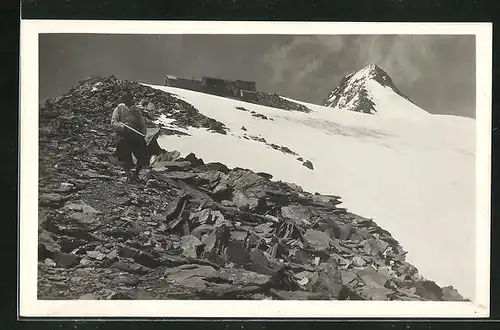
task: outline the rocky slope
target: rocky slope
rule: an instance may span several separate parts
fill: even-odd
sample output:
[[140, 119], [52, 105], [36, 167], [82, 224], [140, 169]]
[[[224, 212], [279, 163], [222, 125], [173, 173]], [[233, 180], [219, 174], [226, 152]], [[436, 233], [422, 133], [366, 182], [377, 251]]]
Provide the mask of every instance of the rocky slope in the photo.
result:
[[[147, 124], [150, 128], [159, 115], [169, 116], [178, 127], [203, 127], [223, 135], [228, 129], [222, 124], [201, 114], [192, 106], [166, 93], [141, 85], [108, 77], [85, 81], [62, 96], [49, 101], [40, 109], [38, 287], [38, 299], [320, 299], [383, 300], [462, 300], [461, 296], [451, 287], [441, 288], [434, 283], [421, 277], [415, 267], [405, 261], [405, 252], [396, 240], [373, 221], [353, 214], [340, 207], [340, 197], [312, 194], [291, 183], [272, 181], [271, 175], [238, 168], [230, 169], [219, 163], [205, 163], [192, 154], [182, 159], [175, 150], [164, 151], [156, 147], [152, 151], [158, 155], [150, 168], [144, 171], [141, 183], [125, 184], [123, 171], [113, 158], [114, 138], [108, 121], [121, 89], [127, 85], [144, 107]], [[162, 134], [186, 134], [168, 129]]]

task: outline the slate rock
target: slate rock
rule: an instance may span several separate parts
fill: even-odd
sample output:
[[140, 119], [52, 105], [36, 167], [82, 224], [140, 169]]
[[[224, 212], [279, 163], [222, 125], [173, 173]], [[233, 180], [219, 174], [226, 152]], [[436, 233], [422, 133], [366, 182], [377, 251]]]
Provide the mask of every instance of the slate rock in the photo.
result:
[[373, 238], [371, 238], [364, 241], [363, 240], [364, 249], [365, 253], [372, 256], [378, 256], [384, 252], [390, 246], [387, 242]]
[[61, 182], [59, 186], [59, 191], [65, 193], [72, 191], [75, 187], [74, 184], [67, 182]]
[[157, 171], [163, 168], [166, 169], [184, 169], [192, 166], [191, 162], [187, 161], [157, 161], [156, 163], [155, 161], [153, 168]]
[[190, 153], [184, 158], [185, 160], [190, 162], [193, 166], [200, 166], [204, 165], [204, 163], [202, 159], [197, 158], [195, 154], [194, 153]]
[[396, 292], [388, 288], [382, 287], [363, 286], [363, 287], [358, 288], [355, 290], [357, 294], [367, 300], [375, 300], [382, 301], [391, 300], [388, 298]]
[[98, 210], [90, 206], [86, 203], [80, 200], [81, 201], [70, 201], [66, 203], [62, 209], [67, 211], [71, 211], [78, 212], [85, 214], [92, 215], [100, 214], [101, 212]]
[[180, 158], [181, 155], [179, 151], [175, 150], [171, 151], [165, 151], [163, 152], [154, 160], [153, 165], [158, 162], [167, 161], [175, 161]]
[[202, 224], [212, 223], [212, 211], [209, 209], [202, 209], [202, 210], [195, 212], [191, 212], [189, 218], [192, 224], [197, 224], [204, 225]]
[[79, 263], [80, 266], [87, 267], [91, 267], [94, 263], [95, 262], [90, 259], [84, 258], [82, 258]]
[[152, 268], [153, 269], [157, 267], [161, 264], [161, 260], [160, 259], [155, 257], [151, 254], [147, 252], [143, 251], [139, 251], [133, 258], [135, 262], [148, 268]]
[[217, 272], [216, 276], [208, 279], [213, 281], [214, 279], [221, 280], [228, 282], [232, 284], [246, 286], [257, 286], [262, 287], [270, 284], [271, 280], [271, 276], [249, 271], [242, 269], [222, 269]]
[[119, 256], [120, 256], [124, 258], [134, 258], [139, 252], [139, 250], [131, 247], [124, 245], [122, 246], [121, 246], [118, 252]]
[[388, 248], [386, 254], [388, 258], [395, 260], [401, 263], [404, 263], [405, 261], [407, 252], [405, 251], [398, 245], [399, 246], [393, 246]]
[[106, 258], [112, 260], [116, 259], [117, 258], [119, 253], [116, 249], [112, 251], [107, 254], [106, 253]]
[[[353, 233], [352, 232], [349, 239], [351, 242], [358, 243], [359, 243], [363, 241], [365, 239], [359, 235], [355, 230]], [[338, 239], [341, 236], [337, 236]], [[333, 235], [332, 238], [334, 237]]]
[[107, 230], [103, 231], [103, 233], [107, 236], [109, 236], [117, 238], [121, 238], [125, 240], [129, 239], [137, 235], [138, 231], [132, 228], [123, 229], [121, 228], [114, 228]]
[[46, 225], [48, 218], [47, 214], [40, 208], [39, 207], [38, 214], [38, 224], [39, 228], [44, 228], [45, 224]]
[[109, 300], [133, 300], [132, 294], [131, 296], [130, 294], [123, 292], [113, 292], [113, 293], [107, 296], [106, 299]]
[[148, 273], [152, 271], [152, 269], [145, 267], [134, 262], [133, 262], [126, 260], [116, 261], [112, 266], [112, 267], [128, 273], [135, 274], [143, 275]]
[[175, 267], [183, 265], [189, 263], [187, 259], [186, 258], [182, 256], [165, 253], [161, 255], [160, 260], [160, 264], [167, 267]]
[[87, 251], [86, 253], [89, 258], [94, 259], [100, 261], [104, 260], [106, 257], [106, 255], [99, 251]]
[[[233, 188], [228, 185], [227, 180], [226, 178], [222, 178], [221, 180], [212, 190], [214, 198], [218, 200], [226, 200], [231, 198], [233, 192]], [[234, 206], [234, 203], [231, 202], [231, 205], [228, 206]], [[225, 201], [227, 202], [225, 203], [229, 202], [231, 201]]]
[[70, 252], [83, 245], [87, 244], [87, 240], [83, 239], [79, 239], [74, 237], [63, 235], [59, 237], [59, 243], [61, 247], [63, 252]]
[[356, 281], [358, 278], [357, 272], [351, 269], [346, 269], [348, 270], [341, 270], [342, 279], [342, 283], [344, 286], [353, 285]]
[[272, 296], [280, 300], [328, 300], [329, 298], [327, 293], [320, 292], [298, 291], [294, 291], [278, 290], [271, 288], [270, 292]]
[[256, 192], [260, 192], [267, 184], [268, 180], [251, 171], [237, 168], [232, 170], [229, 174], [228, 183], [233, 187], [235, 191], [239, 191], [247, 193]]
[[140, 282], [141, 281], [137, 278], [129, 275], [120, 275], [112, 278], [111, 283], [115, 285], [134, 286], [138, 285]]
[[366, 264], [366, 262], [362, 257], [358, 256], [354, 256], [352, 259], [352, 265], [354, 265], [356, 267], [364, 267]]
[[337, 205], [342, 203], [339, 196], [335, 196], [323, 195], [315, 194], [311, 196], [310, 197], [315, 204], [319, 205], [323, 206], [321, 207], [333, 208]]
[[460, 295], [456, 289], [452, 286], [447, 286], [442, 288], [442, 299], [445, 301], [465, 301], [464, 297]]
[[215, 228], [214, 226], [207, 224], [203, 224], [199, 226], [198, 226], [192, 230], [191, 235], [196, 237], [196, 238], [200, 239], [205, 235], [211, 233]]
[[61, 251], [61, 247], [53, 238], [53, 234], [43, 229], [38, 235], [38, 260], [43, 260], [46, 258], [52, 258], [53, 254]]
[[182, 194], [174, 199], [167, 207], [164, 212], [164, 216], [167, 221], [169, 221], [177, 217], [182, 208], [184, 202], [187, 198], [188, 197], [186, 194]]
[[296, 273], [294, 274], [294, 278], [301, 280], [304, 278], [311, 278], [313, 274], [313, 272], [309, 271], [302, 271], [298, 273]]
[[219, 228], [222, 226], [229, 225], [229, 223], [225, 218], [223, 214], [219, 211], [212, 211], [212, 222], [215, 228]]
[[294, 257], [297, 262], [301, 264], [310, 264], [312, 259], [312, 255], [310, 252], [301, 250], [297, 250], [294, 254]]
[[319, 269], [317, 282], [313, 286], [313, 292], [326, 292], [330, 298], [336, 299], [340, 299], [345, 298], [345, 292], [344, 287], [342, 281], [342, 273], [333, 259], [332, 258], [329, 262], [320, 264]]
[[257, 273], [267, 275], [274, 276], [284, 268], [284, 265], [278, 262], [271, 262], [260, 249], [252, 249], [250, 252], [250, 260], [251, 264], [250, 266], [250, 270]]
[[227, 166], [219, 162], [212, 162], [205, 164], [205, 168], [212, 170], [214, 170], [227, 174], [232, 171], [227, 167]]
[[206, 285], [205, 278], [209, 277], [213, 277], [217, 275], [217, 271], [211, 266], [199, 265], [187, 264], [189, 265], [184, 265], [173, 268], [169, 268], [165, 270], [164, 275], [165, 279], [179, 284], [184, 286], [191, 287], [205, 287]]
[[371, 267], [367, 267], [358, 271], [358, 275], [363, 281], [366, 285], [373, 287], [385, 287], [386, 283], [388, 282], [390, 278], [385, 274], [379, 272]]
[[224, 175], [223, 173], [215, 170], [208, 170], [208, 171], [197, 173], [197, 179], [201, 182], [199, 183], [213, 185], [218, 183], [221, 178], [222, 175]]
[[159, 188], [163, 187], [163, 184], [159, 181], [155, 179], [148, 179], [146, 182], [146, 187], [151, 188]]
[[134, 288], [129, 294], [131, 295], [134, 300], [154, 300], [155, 298], [149, 293], [145, 291], [138, 288]]
[[274, 230], [271, 223], [264, 223], [254, 227], [253, 230], [257, 235], [267, 236], [267, 235], [272, 233]]
[[342, 240], [348, 240], [350, 237], [354, 229], [353, 224], [351, 223], [346, 223], [346, 224], [340, 227], [340, 232], [339, 239]]
[[241, 191], [238, 190], [233, 193], [232, 201], [236, 206], [239, 209], [244, 211], [257, 209], [262, 203], [262, 199], [260, 199], [256, 197], [251, 197], [247, 196]]
[[248, 265], [251, 263], [250, 259], [250, 255], [249, 251], [245, 249], [245, 247], [242, 242], [238, 241], [231, 241], [227, 247], [226, 252], [227, 257], [228, 261], [233, 262], [236, 266], [243, 265]]
[[202, 242], [204, 246], [204, 253], [206, 254], [211, 253], [213, 249], [214, 249], [217, 242], [217, 234], [215, 230], [213, 232], [208, 235], [203, 237], [202, 240]]
[[273, 177], [274, 176], [268, 173], [262, 172], [257, 172], [256, 174], [262, 177], [267, 180], [271, 180]]
[[98, 296], [93, 293], [87, 293], [83, 295], [78, 298], [80, 300], [98, 300], [99, 298]]
[[221, 203], [223, 206], [228, 207], [236, 207], [236, 204], [233, 202], [229, 200], [222, 200]]
[[312, 215], [310, 210], [308, 207], [302, 206], [283, 206], [285, 207], [281, 207], [281, 212], [284, 217], [287, 218], [294, 220], [297, 224], [304, 225], [308, 223], [310, 224]]
[[442, 299], [443, 295], [443, 291], [435, 282], [426, 280], [427, 281], [418, 282], [411, 285], [410, 287], [414, 287], [416, 290], [416, 294], [424, 298], [435, 301], [440, 300]]
[[314, 250], [322, 251], [326, 250], [329, 246], [331, 240], [329, 236], [323, 232], [322, 232], [315, 230], [307, 230], [304, 235], [304, 241], [308, 247], [309, 247]]
[[245, 241], [248, 235], [248, 232], [246, 231], [231, 231], [230, 234], [230, 236], [232, 240], [241, 242]]
[[69, 268], [73, 267], [79, 264], [81, 257], [74, 254], [59, 252], [57, 252], [53, 254], [53, 258], [56, 263], [58, 267]]
[[54, 193], [45, 193], [47, 194], [43, 194], [39, 195], [39, 206], [58, 207], [64, 204], [70, 197], [71, 196], [66, 196]]
[[195, 173], [191, 173], [179, 171], [169, 171], [169, 172], [165, 174], [164, 172], [163, 176], [164, 178], [176, 180], [186, 180], [193, 179], [197, 177], [197, 174]]
[[181, 237], [181, 247], [183, 251], [182, 254], [184, 256], [196, 258], [197, 257], [197, 253], [198, 247], [202, 245], [202, 242], [195, 236], [191, 235], [188, 235]]

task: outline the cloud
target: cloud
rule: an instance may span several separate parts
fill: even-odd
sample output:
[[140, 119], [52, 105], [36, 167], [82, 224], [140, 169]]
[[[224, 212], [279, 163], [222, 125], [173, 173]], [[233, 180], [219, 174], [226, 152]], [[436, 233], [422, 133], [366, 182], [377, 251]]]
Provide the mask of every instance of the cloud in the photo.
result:
[[342, 38], [319, 36], [294, 36], [290, 43], [274, 45], [263, 57], [263, 61], [271, 70], [271, 82], [279, 84], [289, 82], [286, 78], [288, 72], [294, 72], [293, 78], [294, 82], [299, 83], [304, 79], [315, 73], [330, 54], [340, 51], [343, 46]]

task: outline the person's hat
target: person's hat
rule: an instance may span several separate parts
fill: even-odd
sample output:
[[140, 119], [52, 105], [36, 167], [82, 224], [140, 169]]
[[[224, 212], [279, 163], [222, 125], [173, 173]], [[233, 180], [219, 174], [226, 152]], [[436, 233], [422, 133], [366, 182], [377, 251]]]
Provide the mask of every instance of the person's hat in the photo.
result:
[[128, 105], [132, 104], [134, 100], [134, 96], [133, 95], [130, 91], [131, 90], [125, 90], [122, 96], [122, 102]]

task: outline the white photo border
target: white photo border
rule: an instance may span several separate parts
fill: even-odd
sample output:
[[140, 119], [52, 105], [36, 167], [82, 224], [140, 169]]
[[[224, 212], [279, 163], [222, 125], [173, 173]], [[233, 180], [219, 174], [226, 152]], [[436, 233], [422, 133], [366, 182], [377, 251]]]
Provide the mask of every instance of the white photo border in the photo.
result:
[[[492, 56], [492, 23], [374, 23], [274, 22], [175, 21], [108, 21], [76, 20], [21, 20], [20, 59], [20, 157], [19, 276], [19, 315], [23, 317], [156, 317], [179, 318], [189, 317], [204, 318], [341, 318], [349, 317], [364, 318], [382, 317], [387, 318], [409, 317], [442, 318], [465, 318], [488, 317], [490, 305], [490, 250], [491, 142]], [[133, 301], [37, 300], [37, 240], [38, 196], [38, 86], [39, 62], [38, 35], [44, 33], [140, 34], [272, 34], [295, 35], [378, 35], [387, 34], [476, 35], [476, 300], [472, 302], [319, 301], [208, 301], [162, 300]]]

